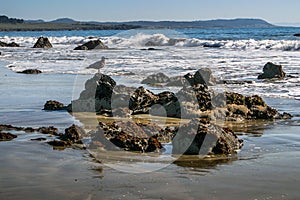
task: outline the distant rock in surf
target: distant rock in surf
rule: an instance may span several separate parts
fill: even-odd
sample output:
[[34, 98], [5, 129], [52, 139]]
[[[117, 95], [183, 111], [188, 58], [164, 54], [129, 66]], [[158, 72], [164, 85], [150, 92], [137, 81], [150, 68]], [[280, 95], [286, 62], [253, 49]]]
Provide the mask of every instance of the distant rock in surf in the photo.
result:
[[93, 40], [91, 41], [90, 41], [86, 43], [75, 48], [74, 50], [85, 50], [100, 49], [107, 49], [109, 48], [105, 45], [104, 45], [102, 41], [98, 40]]
[[16, 73], [29, 74], [39, 74], [43, 72], [37, 69], [27, 69], [19, 72]]
[[[20, 45], [14, 42], [10, 43], [1, 42], [0, 40], [0, 47], [20, 47]], [[0, 54], [1, 56], [1, 52]]]
[[39, 37], [37, 41], [33, 47], [34, 48], [51, 48], [53, 47], [48, 38], [44, 37]]
[[53, 111], [56, 110], [64, 110], [67, 108], [64, 106], [65, 105], [57, 101], [53, 100], [50, 100], [46, 102], [44, 106], [44, 109], [43, 110]]
[[265, 79], [280, 78], [278, 79], [284, 78], [286, 77], [286, 73], [283, 70], [282, 65], [277, 65], [273, 63], [269, 62], [266, 64], [265, 65], [263, 69], [263, 74], [260, 74], [258, 77], [258, 79]]
[[153, 85], [161, 83], [166, 83], [170, 81], [170, 78], [163, 73], [156, 73], [158, 74], [154, 74], [150, 75], [140, 83], [145, 84]]
[[300, 33], [296, 33], [298, 34], [294, 34], [295, 37], [300, 37]]
[[212, 71], [208, 68], [202, 68], [198, 70], [194, 75], [188, 74], [184, 76], [190, 84], [192, 86], [199, 84], [208, 85], [206, 86], [211, 86], [216, 84], [216, 80], [214, 78], [212, 74]]
[[15, 139], [13, 138], [17, 138], [17, 135], [16, 135], [9, 133], [0, 132], [0, 141], [9, 141]]

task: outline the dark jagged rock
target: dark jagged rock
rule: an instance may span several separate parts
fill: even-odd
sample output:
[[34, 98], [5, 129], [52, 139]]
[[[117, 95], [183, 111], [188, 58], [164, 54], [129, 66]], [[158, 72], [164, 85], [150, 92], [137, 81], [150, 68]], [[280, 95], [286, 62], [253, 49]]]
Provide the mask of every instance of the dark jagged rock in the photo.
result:
[[58, 129], [52, 126], [46, 127], [33, 128], [31, 127], [19, 127], [10, 125], [6, 125], [2, 124], [1, 126], [0, 124], [0, 131], [4, 131], [2, 130], [9, 131], [23, 131], [28, 133], [37, 132], [44, 134], [48, 134], [57, 136], [59, 133]]
[[281, 114], [275, 109], [268, 106], [262, 98], [256, 95], [252, 96], [244, 96], [240, 94], [236, 93], [231, 93], [227, 92], [226, 94], [227, 108], [228, 112], [227, 113], [227, 119], [231, 121], [239, 118], [248, 119], [287, 119], [292, 117], [290, 114], [286, 113]]
[[184, 77], [180, 76], [175, 76], [177, 77], [170, 77], [170, 79], [168, 83], [165, 85], [168, 86], [181, 87], [186, 86], [188, 85], [187, 81]]
[[17, 138], [17, 135], [16, 135], [9, 133], [5, 133], [0, 131], [0, 141], [9, 141], [15, 139], [13, 138]]
[[58, 129], [56, 127], [50, 126], [48, 127], [42, 127], [35, 129], [36, 131], [41, 133], [44, 134], [48, 134], [56, 136], [60, 135]]
[[16, 73], [29, 74], [39, 74], [43, 72], [37, 69], [27, 69], [19, 72]]
[[199, 69], [194, 75], [189, 74], [189, 73], [184, 76], [192, 87], [193, 86], [200, 84], [204, 85], [211, 86], [216, 84], [216, 81], [212, 75], [212, 71], [208, 68], [201, 68], [203, 69]]
[[50, 141], [46, 143], [54, 147], [52, 148], [56, 150], [60, 149], [61, 149], [61, 150], [66, 148], [70, 148], [72, 145], [70, 142], [61, 140], [52, 140], [54, 141]]
[[133, 114], [148, 114], [151, 107], [152, 106], [153, 106], [158, 99], [159, 97], [155, 95], [155, 94], [148, 90], [143, 87], [140, 87], [131, 95], [129, 105], [129, 109], [133, 111]]
[[93, 112], [100, 113], [104, 110], [111, 110], [111, 100], [114, 88], [116, 86], [116, 82], [110, 77], [106, 75], [97, 73], [94, 77], [86, 81], [85, 86], [85, 90], [82, 91], [78, 100], [76, 100], [72, 101], [71, 105], [68, 106], [68, 110], [72, 109], [73, 112]]
[[173, 154], [200, 155], [225, 155], [232, 154], [242, 147], [242, 140], [239, 140], [235, 134], [230, 129], [222, 128], [216, 125], [209, 123], [209, 121], [204, 119], [198, 120], [193, 120], [180, 128], [184, 131], [178, 131], [175, 136], [172, 142], [173, 146]]
[[14, 42], [9, 43], [1, 42], [0, 40], [0, 47], [20, 47], [20, 45]]
[[46, 37], [39, 37], [37, 41], [33, 47], [34, 48], [51, 48], [53, 47], [48, 38]]
[[300, 37], [300, 33], [296, 33], [298, 34], [294, 34], [293, 36], [298, 37]]
[[156, 73], [158, 74], [153, 74], [149, 76], [140, 83], [144, 84], [148, 84], [153, 85], [161, 83], [166, 83], [170, 81], [170, 78], [163, 73]]
[[[177, 98], [174, 93], [168, 91], [157, 94], [157, 95], [148, 90], [143, 87], [140, 87], [131, 95], [129, 105], [129, 109], [132, 110], [134, 115], [137, 114], [149, 114], [150, 110], [152, 114], [158, 116], [171, 117], [175, 117], [180, 118], [181, 114], [181, 111], [179, 102]], [[165, 112], [161, 112], [160, 107], [162, 107], [163, 108]]]
[[86, 133], [84, 129], [74, 124], [68, 128], [65, 129], [65, 134], [61, 135], [60, 139], [64, 141], [67, 141], [71, 143], [81, 143], [81, 140]]
[[[75, 112], [96, 112], [97, 114], [111, 117], [114, 116], [125, 116], [141, 114], [149, 114], [159, 116], [181, 118], [192, 118], [205, 117], [212, 118], [225, 115], [227, 120], [248, 119], [275, 119], [290, 118], [288, 114], [283, 115], [276, 110], [267, 106], [267, 105], [260, 96], [246, 96], [236, 93], [227, 92], [224, 94], [216, 94], [209, 89], [207, 85], [201, 84], [195, 84], [196, 79], [192, 76], [194, 87], [184, 85], [182, 89], [175, 94], [167, 91], [159, 94], [155, 94], [143, 87], [135, 88], [119, 85], [109, 76], [97, 73], [94, 77], [86, 81], [85, 90], [81, 92], [79, 99], [74, 101], [66, 108], [68, 111], [72, 110]], [[115, 114], [117, 110], [121, 114]]]
[[196, 106], [198, 106], [198, 110], [204, 111], [213, 109], [212, 108], [212, 105], [211, 96], [209, 91], [206, 85], [198, 84], [199, 85], [194, 85], [194, 87], [183, 87], [176, 95], [180, 100], [182, 102], [188, 102], [195, 105]]
[[[101, 122], [99, 124], [101, 130], [96, 132], [92, 138], [92, 146], [100, 146], [110, 150], [114, 150], [121, 149], [128, 151], [141, 152], [150, 152], [159, 151], [163, 148], [161, 144], [155, 136], [150, 137], [139, 137], [134, 135], [138, 132], [132, 129], [126, 124], [121, 127], [116, 123], [111, 123], [109, 124]], [[143, 130], [139, 128], [139, 134], [143, 133], [145, 136], [147, 135], [141, 131]], [[109, 144], [108, 141], [111, 143], [113, 144]]]
[[286, 75], [284, 71], [283, 70], [282, 65], [277, 65], [273, 63], [269, 62], [264, 66], [263, 70], [263, 74], [260, 74], [258, 77], [258, 79], [265, 79], [280, 78], [284, 78]]
[[103, 41], [97, 40], [94, 40], [90, 41], [86, 43], [75, 48], [74, 50], [85, 50], [100, 49], [108, 49], [108, 47], [101, 42]]
[[44, 105], [43, 111], [44, 110], [52, 111], [57, 110], [64, 110], [67, 108], [64, 106], [65, 105], [57, 101], [53, 100], [51, 100], [47, 101]]
[[244, 105], [245, 105], [245, 96], [242, 95], [237, 93], [229, 92], [227, 92], [225, 93], [226, 97], [226, 103], [229, 104]]

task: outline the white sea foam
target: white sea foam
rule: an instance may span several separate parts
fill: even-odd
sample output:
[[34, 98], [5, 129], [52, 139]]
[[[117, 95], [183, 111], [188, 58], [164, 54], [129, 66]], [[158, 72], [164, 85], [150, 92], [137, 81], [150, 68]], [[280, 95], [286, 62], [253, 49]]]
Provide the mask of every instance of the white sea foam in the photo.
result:
[[[107, 45], [112, 48], [144, 47], [147, 43], [151, 43], [155, 46], [166, 46], [189, 47], [198, 47], [213, 48], [236, 49], [242, 50], [249, 49], [273, 50], [290, 51], [300, 51], [300, 40], [256, 40], [252, 39], [246, 40], [203, 40], [195, 38], [188, 38], [184, 37], [180, 38], [170, 38], [163, 34], [148, 34], [138, 33], [128, 38], [116, 36], [108, 37], [80, 37], [76, 36], [70, 37], [62, 36], [64, 37], [49, 37], [49, 40], [55, 45], [59, 46], [70, 45], [75, 46], [83, 43], [88, 41], [92, 38], [95, 39], [99, 38]], [[13, 37], [3, 36], [5, 37], [0, 37], [0, 41], [7, 42], [15, 42], [23, 46], [28, 47], [32, 47], [35, 42], [38, 39], [34, 37]]]

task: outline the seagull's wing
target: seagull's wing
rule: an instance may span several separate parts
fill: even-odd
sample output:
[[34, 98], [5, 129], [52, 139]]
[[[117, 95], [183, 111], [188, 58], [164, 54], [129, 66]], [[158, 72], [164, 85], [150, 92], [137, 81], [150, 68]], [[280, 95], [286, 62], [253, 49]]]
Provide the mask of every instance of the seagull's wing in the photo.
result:
[[101, 61], [98, 61], [88, 66], [87, 68], [98, 69], [101, 63]]

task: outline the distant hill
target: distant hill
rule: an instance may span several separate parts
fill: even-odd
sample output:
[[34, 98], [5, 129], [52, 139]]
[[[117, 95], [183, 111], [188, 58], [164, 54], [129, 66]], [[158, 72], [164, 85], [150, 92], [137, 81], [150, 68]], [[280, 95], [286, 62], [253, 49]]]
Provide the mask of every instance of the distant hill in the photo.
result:
[[61, 18], [51, 21], [46, 22], [46, 21], [40, 19], [38, 20], [26, 20], [21, 19], [9, 18], [6, 16], [0, 16], [0, 31], [31, 31], [54, 30], [125, 30], [141, 28], [146, 29], [173, 28], [173, 29], [188, 28], [266, 28], [275, 27], [275, 26], [261, 19], [246, 19], [241, 18], [235, 19], [225, 19], [189, 21], [141, 21], [119, 22], [95, 22], [97, 21], [83, 22], [78, 21], [68, 18]]
[[36, 19], [38, 20], [26, 20], [23, 22], [28, 23], [44, 23], [45, 21], [41, 19]]
[[10, 18], [6, 16], [2, 15], [4, 16], [0, 16], [0, 23], [9, 23], [14, 24], [18, 23], [22, 23], [25, 21], [22, 19]]
[[146, 27], [151, 27], [155, 28], [160, 27], [181, 28], [266, 28], [273, 27], [275, 26], [263, 20], [259, 19], [217, 19], [217, 20], [195, 21], [180, 21], [182, 22], [176, 21], [159, 21], [155, 22], [151, 21], [141, 21], [127, 22], [126, 24], [141, 26]]
[[68, 18], [60, 18], [52, 21], [49, 22], [52, 23], [80, 23], [72, 19]]

